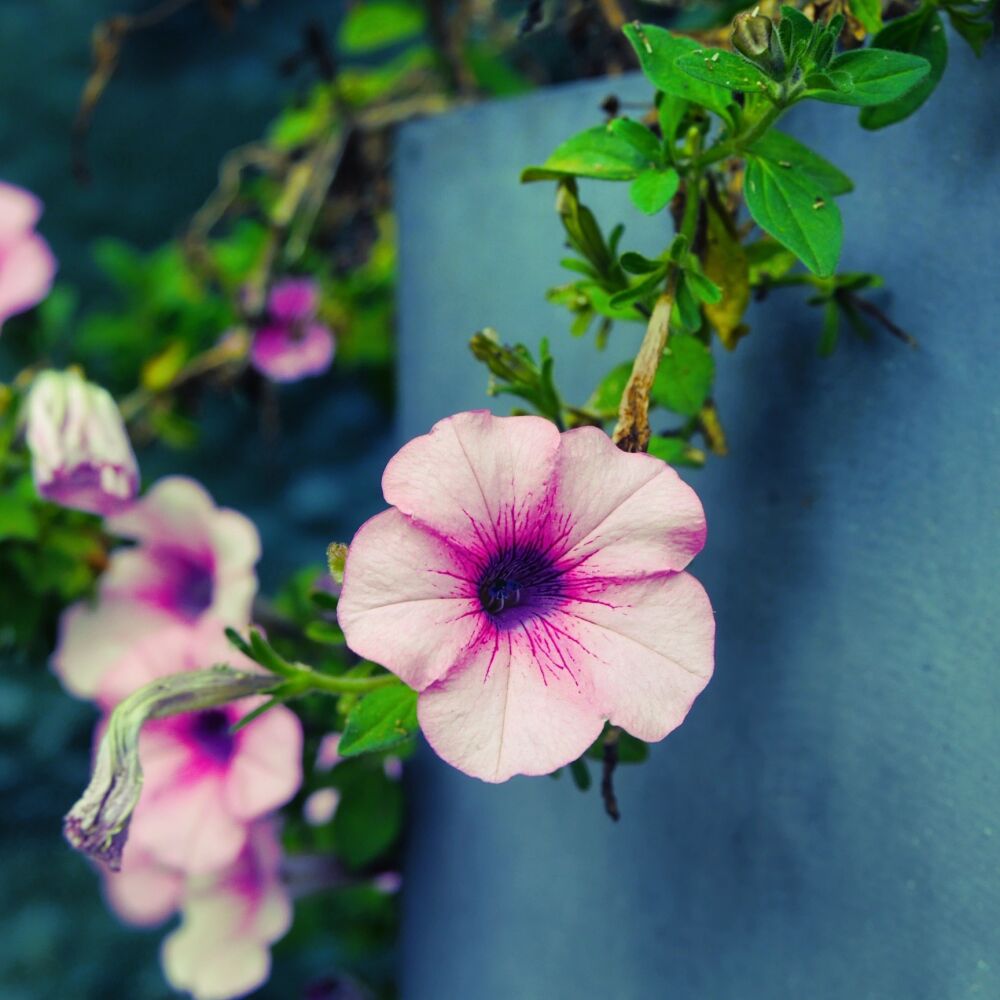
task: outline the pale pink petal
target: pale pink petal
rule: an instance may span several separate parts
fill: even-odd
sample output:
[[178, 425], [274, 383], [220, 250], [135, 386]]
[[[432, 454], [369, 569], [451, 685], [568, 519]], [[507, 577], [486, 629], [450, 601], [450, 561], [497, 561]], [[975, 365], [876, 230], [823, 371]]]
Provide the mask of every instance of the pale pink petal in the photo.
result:
[[553, 618], [553, 625], [572, 637], [572, 646], [584, 669], [593, 677], [596, 700], [604, 717], [644, 741], [658, 741], [682, 723], [697, 695], [702, 691], [713, 673], [715, 621], [709, 600], [701, 584], [686, 572], [605, 585], [597, 600], [571, 602]]
[[33, 229], [41, 215], [42, 204], [39, 198], [30, 192], [13, 184], [0, 181], [0, 244], [9, 242]]
[[174, 913], [180, 904], [183, 895], [184, 877], [182, 873], [163, 867], [128, 844], [125, 849], [122, 868], [118, 873], [103, 869], [103, 888], [108, 903], [121, 919], [135, 926], [154, 926], [161, 923]]
[[418, 717], [422, 731], [433, 749], [446, 761], [469, 775], [491, 782], [501, 782], [516, 774], [537, 775], [549, 772], [578, 758], [602, 732], [604, 720], [595, 704], [592, 680], [559, 644], [558, 635], [548, 633], [536, 621], [496, 634], [494, 644], [482, 647], [443, 679], [425, 690], [418, 699]]
[[614, 446], [609, 437], [597, 428], [585, 427], [564, 433], [557, 458], [554, 515], [563, 515], [571, 526], [559, 550], [563, 554], [560, 563], [581, 563], [588, 574], [616, 577], [636, 577], [644, 574], [683, 569], [704, 546], [706, 534], [704, 511], [696, 494], [669, 465], [648, 455], [626, 453]]
[[39, 235], [29, 235], [10, 244], [0, 245], [0, 322], [35, 305], [45, 298], [50, 290], [56, 269], [56, 262], [47, 244]]
[[310, 319], [315, 315], [319, 302], [319, 287], [315, 280], [308, 278], [289, 278], [275, 283], [268, 297], [267, 309], [271, 318], [281, 325], [288, 325]]
[[254, 568], [261, 555], [261, 546], [259, 534], [253, 522], [238, 512], [224, 508], [214, 511], [209, 528], [215, 563], [215, 594], [212, 609], [214, 615], [227, 623], [241, 625], [250, 621], [252, 604], [258, 586]]
[[539, 520], [531, 515], [545, 505], [560, 434], [552, 422], [533, 416], [498, 418], [484, 410], [457, 414], [435, 424], [430, 433], [411, 440], [388, 463], [382, 479], [383, 492], [388, 503], [450, 539], [462, 541], [463, 547], [481, 552], [525, 538], [525, 533]]
[[82, 601], [66, 610], [60, 619], [59, 643], [52, 659], [53, 668], [68, 691], [81, 698], [91, 698], [97, 695], [105, 675], [114, 667], [133, 644], [147, 635], [174, 623], [175, 618], [161, 610], [126, 600], [107, 599], [93, 606]]
[[233, 816], [245, 821], [249, 821], [283, 805], [295, 795], [302, 782], [302, 728], [298, 717], [288, 709], [280, 706], [271, 709], [239, 731], [235, 750], [225, 781], [224, 792], [226, 806]]
[[246, 842], [247, 830], [245, 824], [231, 816], [225, 804], [221, 777], [215, 772], [207, 771], [201, 776], [192, 775], [166, 788], [146, 787], [131, 823], [130, 837], [136, 844], [163, 864], [194, 874], [203, 874], [229, 865], [236, 859]]
[[196, 920], [187, 918], [184, 924], [164, 940], [161, 952], [161, 961], [166, 979], [174, 989], [190, 995], [196, 1000], [228, 1000], [248, 994], [266, 982], [270, 973], [270, 952], [266, 945], [255, 939], [226, 938], [220, 941], [211, 924], [225, 914], [218, 913], [218, 907], [214, 906]]
[[355, 536], [348, 553], [343, 590], [336, 613], [350, 649], [387, 667], [411, 686], [419, 690], [444, 675], [464, 651], [478, 629], [478, 602], [467, 556], [441, 538], [414, 525], [396, 510], [388, 510], [367, 521]]
[[179, 542], [190, 548], [207, 547], [209, 540], [209, 525], [216, 510], [215, 504], [206, 490], [195, 480], [181, 476], [169, 476], [159, 480], [126, 512], [106, 520], [106, 527], [111, 534], [140, 541], [158, 543]]

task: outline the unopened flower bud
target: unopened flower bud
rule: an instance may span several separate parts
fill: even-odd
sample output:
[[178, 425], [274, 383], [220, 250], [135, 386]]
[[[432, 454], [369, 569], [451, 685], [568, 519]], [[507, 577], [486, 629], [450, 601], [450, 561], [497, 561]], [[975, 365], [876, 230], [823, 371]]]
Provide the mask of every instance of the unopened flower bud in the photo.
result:
[[773, 26], [770, 19], [758, 13], [756, 11], [738, 14], [734, 19], [731, 39], [733, 47], [736, 51], [763, 68], [770, 69], [771, 64], [770, 51]]
[[142, 792], [143, 775], [139, 757], [139, 737], [143, 725], [150, 720], [216, 707], [238, 699], [263, 693], [275, 687], [276, 679], [270, 675], [244, 672], [221, 666], [206, 670], [181, 673], [155, 680], [121, 701], [112, 713], [100, 743], [90, 784], [64, 819], [64, 835], [73, 847], [116, 870], [120, 868], [130, 822]]
[[31, 451], [34, 481], [40, 495], [60, 505], [103, 515], [119, 513], [136, 497], [139, 481], [138, 466], [119, 411], [111, 395], [104, 388], [88, 382], [73, 370], [62, 371], [46, 370], [34, 379], [27, 403], [27, 442]]

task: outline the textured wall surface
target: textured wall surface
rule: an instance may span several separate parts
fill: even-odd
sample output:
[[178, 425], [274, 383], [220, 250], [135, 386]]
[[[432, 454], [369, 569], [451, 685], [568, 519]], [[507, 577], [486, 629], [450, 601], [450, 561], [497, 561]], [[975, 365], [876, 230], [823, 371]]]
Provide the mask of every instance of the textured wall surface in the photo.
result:
[[[854, 176], [858, 190], [842, 200], [847, 236], [841, 266], [884, 273], [892, 315], [922, 342], [916, 352], [885, 336], [870, 346], [849, 338], [829, 362], [815, 357], [819, 318], [796, 291], [777, 294], [751, 311], [752, 335], [719, 364], [718, 404], [729, 431], [732, 455], [690, 475], [707, 507], [710, 541], [692, 568], [713, 597], [718, 619], [717, 674], [682, 728], [655, 749], [647, 766], [619, 772], [622, 823], [606, 820], [594, 791], [582, 796], [568, 781], [518, 779], [496, 788], [466, 778], [425, 754], [414, 772], [404, 948], [405, 1000], [560, 1000], [570, 998], [709, 1000], [947, 1000], [1000, 997], [1000, 696], [997, 470], [998, 465], [996, 220], [1000, 217], [1000, 136], [992, 94], [1000, 69], [996, 46], [978, 63], [956, 43], [944, 85], [919, 118], [874, 136], [860, 132], [849, 109], [804, 109], [791, 128]], [[484, 374], [462, 351], [472, 331], [492, 324], [509, 340], [553, 338], [562, 385], [582, 399], [611, 362], [634, 348], [640, 332], [618, 330], [606, 357], [569, 338], [565, 316], [542, 299], [546, 286], [564, 280], [550, 185], [518, 186], [519, 167], [539, 161], [564, 137], [596, 120], [597, 104], [612, 86], [606, 81], [548, 92], [408, 127], [397, 146], [402, 241], [402, 436], [414, 435], [449, 412], [483, 405]], [[607, 220], [615, 210], [632, 219], [623, 190], [584, 181], [583, 196]], [[667, 239], [660, 222], [630, 223], [624, 245], [654, 251]], [[645, 86], [632, 78], [612, 84], [618, 93], [642, 100]]]

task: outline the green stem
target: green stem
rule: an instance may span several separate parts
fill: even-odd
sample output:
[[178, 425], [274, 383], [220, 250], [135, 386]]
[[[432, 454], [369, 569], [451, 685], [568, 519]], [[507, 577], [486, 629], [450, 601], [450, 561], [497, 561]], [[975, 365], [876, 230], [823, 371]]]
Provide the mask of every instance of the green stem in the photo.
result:
[[793, 101], [786, 97], [784, 100], [771, 104], [763, 115], [742, 132], [717, 144], [692, 162], [692, 166], [700, 171], [709, 165], [739, 154], [763, 136], [766, 132], [779, 118]]
[[363, 694], [393, 684], [401, 683], [398, 677], [390, 673], [382, 674], [372, 677], [346, 677], [323, 674], [303, 664], [296, 664], [299, 673], [292, 682], [307, 685], [302, 693], [313, 692], [337, 695], [344, 694]]

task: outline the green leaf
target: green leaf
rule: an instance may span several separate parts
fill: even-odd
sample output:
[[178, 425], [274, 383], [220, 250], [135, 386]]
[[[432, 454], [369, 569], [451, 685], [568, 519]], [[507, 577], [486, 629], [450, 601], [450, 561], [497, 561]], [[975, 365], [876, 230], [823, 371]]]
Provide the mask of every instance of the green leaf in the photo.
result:
[[651, 273], [638, 283], [611, 296], [609, 300], [609, 305], [613, 310], [621, 307], [643, 299], [656, 291], [666, 272], [666, 265], [662, 265], [660, 269]]
[[972, 48], [977, 56], [981, 58], [985, 44], [993, 34], [993, 14], [996, 2], [983, 2], [983, 0], [970, 0], [966, 2], [957, 1], [942, 4], [948, 15], [951, 25]]
[[721, 49], [699, 49], [678, 58], [675, 63], [677, 68], [695, 79], [732, 91], [758, 93], [767, 93], [770, 89], [770, 79], [759, 67], [738, 55]]
[[882, 29], [882, 0], [849, 0], [849, 7], [852, 14], [861, 24], [868, 33], [874, 35]]
[[615, 118], [610, 121], [607, 127], [613, 134], [629, 143], [641, 155], [651, 164], [658, 166], [662, 166], [664, 162], [664, 155], [662, 145], [655, 135], [646, 127], [640, 123], [628, 118]]
[[798, 62], [802, 54], [812, 39], [814, 32], [814, 25], [812, 21], [796, 8], [788, 6], [782, 6], [780, 10], [781, 18], [777, 25], [777, 33], [779, 44], [785, 59], [786, 68], [789, 72]]
[[632, 144], [603, 125], [591, 128], [572, 137], [560, 145], [540, 167], [529, 167], [522, 172], [521, 182], [558, 179], [564, 177], [587, 177], [612, 181], [631, 180], [649, 167], [648, 160]]
[[338, 46], [345, 53], [354, 54], [371, 52], [412, 38], [422, 33], [426, 26], [426, 17], [421, 5], [403, 0], [368, 0], [353, 6], [348, 12], [341, 25], [338, 35]]
[[364, 696], [349, 713], [346, 726], [339, 745], [339, 753], [345, 757], [387, 749], [407, 739], [417, 731], [418, 725], [416, 713], [417, 693], [404, 684], [399, 683], [375, 690]]
[[343, 762], [333, 772], [332, 784], [341, 791], [341, 799], [331, 825], [335, 854], [350, 868], [357, 869], [374, 861], [394, 844], [401, 830], [403, 815], [403, 796], [400, 782], [389, 780], [378, 760], [362, 758]]
[[788, 273], [797, 263], [795, 255], [781, 244], [768, 236], [749, 244], [745, 247], [749, 269], [749, 280], [752, 287], [766, 283], [768, 279], [779, 278]]
[[19, 496], [12, 490], [0, 494], [0, 540], [11, 540], [32, 541], [38, 538], [39, 524], [30, 499]]
[[828, 68], [831, 74], [840, 71], [848, 73], [855, 87], [850, 93], [833, 90], [806, 90], [805, 96], [826, 102], [858, 106], [875, 106], [897, 100], [921, 82], [930, 73], [930, 63], [921, 57], [885, 49], [868, 48], [846, 52], [833, 59]]
[[749, 148], [749, 152], [756, 156], [767, 160], [779, 168], [799, 172], [811, 179], [830, 195], [841, 195], [853, 191], [853, 183], [849, 177], [817, 153], [791, 137], [772, 128]]
[[742, 320], [749, 302], [750, 292], [748, 259], [732, 219], [710, 202], [706, 211], [706, 243], [704, 255], [704, 267], [706, 276], [722, 289], [721, 301], [714, 304], [706, 304], [704, 308], [705, 316], [715, 329], [725, 347], [732, 351], [739, 339], [747, 333], [748, 329]]
[[636, 52], [644, 75], [662, 92], [700, 105], [719, 114], [728, 119], [729, 95], [721, 88], [695, 79], [677, 68], [675, 64], [678, 58], [704, 48], [692, 39], [673, 35], [661, 27], [632, 23], [624, 26], [623, 31]]
[[839, 334], [839, 312], [835, 300], [829, 299], [824, 308], [824, 317], [823, 328], [818, 350], [820, 356], [829, 357], [835, 350]]
[[867, 129], [879, 129], [904, 119], [918, 109], [930, 96], [943, 76], [948, 56], [948, 44], [940, 14], [928, 6], [891, 22], [873, 39], [872, 46], [880, 48], [911, 53], [927, 60], [930, 66], [928, 75], [899, 99], [877, 107], [864, 108], [860, 114], [860, 124]]
[[746, 203], [752, 217], [761, 228], [795, 253], [809, 269], [822, 278], [834, 273], [839, 256], [842, 240], [842, 222], [839, 208], [827, 192], [810, 177], [781, 167], [766, 159], [754, 157], [749, 160], [745, 178]]
[[646, 274], [663, 269], [664, 263], [661, 259], [650, 259], [636, 252], [629, 251], [623, 254], [620, 260], [621, 265], [627, 272], [635, 274]]
[[698, 413], [710, 393], [714, 376], [714, 360], [710, 351], [702, 341], [690, 335], [671, 335], [651, 389], [651, 398], [660, 405], [676, 413], [692, 416]]
[[687, 279], [688, 275], [684, 272], [678, 281], [670, 319], [670, 328], [672, 332], [688, 334], [695, 333], [700, 330], [702, 323], [701, 307], [698, 299], [694, 294]]
[[630, 198], [637, 208], [644, 213], [650, 215], [658, 213], [668, 205], [679, 187], [679, 175], [673, 168], [662, 170], [648, 170], [640, 174], [630, 186]]
[[605, 419], [610, 419], [617, 415], [621, 398], [631, 373], [632, 367], [632, 362], [624, 362], [611, 370], [601, 381], [586, 404], [586, 408]]
[[698, 258], [691, 254], [685, 263], [684, 278], [695, 298], [702, 303], [712, 305], [719, 303], [722, 298], [722, 289], [713, 281], [707, 277], [701, 269]]
[[308, 639], [319, 644], [341, 646], [345, 643], [344, 633], [335, 625], [321, 620], [310, 621], [305, 627], [304, 634]]
[[577, 788], [582, 791], [586, 791], [591, 787], [592, 781], [590, 772], [585, 760], [582, 758], [578, 758], [570, 763], [570, 767], [571, 775]]
[[705, 460], [704, 452], [691, 446], [687, 440], [677, 436], [665, 436], [651, 435], [647, 450], [650, 455], [675, 466], [694, 467], [703, 467]]
[[673, 147], [679, 127], [690, 106], [687, 101], [676, 96], [659, 92], [657, 96], [657, 108], [660, 127], [667, 155], [672, 158], [673, 154]]

